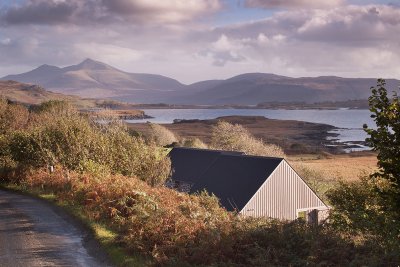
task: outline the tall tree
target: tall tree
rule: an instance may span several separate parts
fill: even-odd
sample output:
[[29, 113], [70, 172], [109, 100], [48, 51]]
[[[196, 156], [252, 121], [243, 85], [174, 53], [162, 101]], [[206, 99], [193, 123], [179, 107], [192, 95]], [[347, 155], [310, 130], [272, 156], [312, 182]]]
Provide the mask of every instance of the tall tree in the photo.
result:
[[369, 128], [365, 123], [363, 127], [369, 136], [366, 140], [367, 144], [373, 148], [373, 150], [378, 152], [378, 165], [379, 169], [369, 177], [376, 182], [376, 188], [384, 201], [385, 200], [387, 209], [395, 212], [400, 215], [400, 99], [394, 90], [392, 97], [388, 98], [388, 93], [386, 89], [386, 82], [382, 79], [378, 79], [376, 88], [371, 86], [372, 94], [369, 98], [369, 102], [371, 114], [371, 118], [373, 118], [376, 124], [376, 127]]

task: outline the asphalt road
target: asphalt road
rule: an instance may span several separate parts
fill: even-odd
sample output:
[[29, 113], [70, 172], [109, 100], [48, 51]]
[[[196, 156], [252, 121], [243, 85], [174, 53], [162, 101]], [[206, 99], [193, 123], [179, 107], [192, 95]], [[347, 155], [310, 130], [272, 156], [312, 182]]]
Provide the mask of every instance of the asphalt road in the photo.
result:
[[101, 257], [98, 252], [89, 245], [88, 239], [82, 228], [71, 222], [67, 215], [63, 214], [55, 208], [43, 201], [26, 196], [0, 190], [0, 267], [19, 267], [54, 266], [81, 266], [98, 267], [107, 266], [104, 262], [104, 254], [102, 260], [97, 259], [88, 253], [88, 249], [93, 254]]

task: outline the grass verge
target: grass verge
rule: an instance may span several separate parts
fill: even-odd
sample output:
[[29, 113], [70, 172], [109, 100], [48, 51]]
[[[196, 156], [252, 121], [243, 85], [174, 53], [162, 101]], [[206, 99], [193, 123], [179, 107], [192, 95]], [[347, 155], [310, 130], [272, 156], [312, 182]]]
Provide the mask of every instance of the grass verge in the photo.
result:
[[110, 263], [114, 266], [123, 267], [151, 266], [151, 260], [144, 257], [142, 255], [129, 253], [118, 245], [117, 237], [118, 235], [113, 231], [100, 223], [94, 222], [87, 217], [80, 206], [74, 205], [66, 201], [62, 201], [58, 200], [56, 195], [51, 193], [44, 193], [37, 190], [32, 191], [22, 186], [14, 184], [0, 183], [0, 189], [11, 191], [21, 194], [30, 196], [44, 200], [47, 202], [60, 208], [76, 220], [86, 228], [94, 239], [98, 242], [102, 250], [106, 252]]

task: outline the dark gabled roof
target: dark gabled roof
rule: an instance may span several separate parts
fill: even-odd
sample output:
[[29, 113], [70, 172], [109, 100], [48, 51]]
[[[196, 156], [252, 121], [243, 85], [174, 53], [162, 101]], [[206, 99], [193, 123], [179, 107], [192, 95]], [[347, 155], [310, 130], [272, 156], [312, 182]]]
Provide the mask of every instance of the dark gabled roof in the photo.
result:
[[169, 154], [171, 159], [173, 172], [172, 179], [177, 180], [193, 183], [213, 164], [222, 153], [230, 153], [240, 155], [244, 154], [240, 152], [236, 152], [213, 150], [200, 149], [188, 148], [173, 148]]
[[252, 156], [247, 156], [242, 153], [238, 152], [220, 151], [188, 148], [174, 148], [170, 153], [173, 172], [172, 179], [189, 183], [192, 185], [191, 192], [197, 192], [205, 189], [210, 193], [214, 193], [220, 200], [221, 204], [228, 210], [241, 210], [281, 162], [283, 158], [276, 158]]

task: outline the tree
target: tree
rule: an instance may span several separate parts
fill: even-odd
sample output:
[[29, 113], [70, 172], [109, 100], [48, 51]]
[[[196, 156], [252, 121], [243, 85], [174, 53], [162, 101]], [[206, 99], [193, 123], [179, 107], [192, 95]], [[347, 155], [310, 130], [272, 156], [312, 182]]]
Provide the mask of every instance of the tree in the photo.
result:
[[371, 118], [373, 118], [376, 124], [376, 128], [369, 128], [365, 123], [363, 127], [369, 136], [366, 140], [367, 143], [373, 150], [378, 152], [378, 165], [379, 169], [375, 173], [371, 174], [370, 178], [375, 181], [376, 189], [386, 203], [387, 209], [400, 215], [400, 103], [398, 95], [395, 91], [391, 99], [387, 96], [386, 83], [384, 79], [378, 79], [376, 88], [371, 86], [372, 94], [369, 98], [370, 111], [372, 112]]

